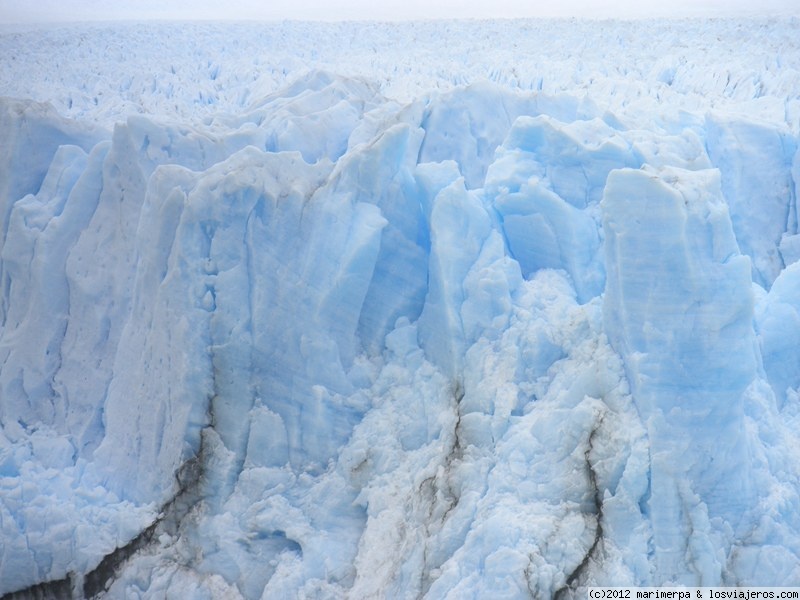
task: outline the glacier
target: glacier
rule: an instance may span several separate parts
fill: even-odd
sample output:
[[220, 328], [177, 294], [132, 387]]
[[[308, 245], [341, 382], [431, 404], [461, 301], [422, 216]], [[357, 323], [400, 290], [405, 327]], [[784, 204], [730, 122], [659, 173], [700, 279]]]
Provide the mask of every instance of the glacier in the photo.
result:
[[796, 197], [800, 175], [800, 20], [788, 18], [757, 21], [518, 21], [369, 24], [348, 23], [79, 25], [24, 31], [0, 30], [0, 481], [0, 593], [12, 598], [579, 598], [593, 585], [800, 585], [800, 247]]

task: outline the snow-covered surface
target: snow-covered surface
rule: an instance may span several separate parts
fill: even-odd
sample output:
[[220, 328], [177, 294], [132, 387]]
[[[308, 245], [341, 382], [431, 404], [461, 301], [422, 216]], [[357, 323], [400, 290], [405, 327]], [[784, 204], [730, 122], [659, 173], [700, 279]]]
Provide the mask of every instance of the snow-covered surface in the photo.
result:
[[89, 117], [109, 125], [135, 112], [193, 121], [226, 113], [241, 114], [312, 68], [368, 80], [384, 96], [403, 102], [420, 99], [432, 90], [488, 80], [508, 89], [538, 91], [551, 95], [563, 92], [597, 101], [600, 108], [637, 123], [670, 119], [681, 109], [703, 112], [714, 107], [736, 110], [739, 114], [792, 124], [796, 132], [800, 118], [798, 96], [800, 19], [740, 20], [600, 21], [554, 20], [421, 22], [386, 24], [356, 23], [288, 23], [263, 25], [147, 24], [86, 25], [17, 33], [10, 26], [0, 38], [0, 89], [4, 95], [50, 102], [66, 117]]
[[800, 176], [800, 20], [751, 21], [584, 22], [580, 21], [458, 22], [396, 24], [158, 25], [77, 26], [0, 35], [0, 594], [43, 584], [78, 597], [306, 598], [583, 598], [585, 585], [800, 585], [800, 263], [796, 191]]

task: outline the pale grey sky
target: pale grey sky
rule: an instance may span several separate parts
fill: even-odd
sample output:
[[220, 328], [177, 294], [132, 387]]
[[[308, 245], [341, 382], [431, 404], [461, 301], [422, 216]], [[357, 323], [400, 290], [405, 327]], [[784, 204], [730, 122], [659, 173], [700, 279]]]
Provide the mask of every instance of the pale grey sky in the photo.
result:
[[27, 0], [0, 0], [0, 23], [24, 23], [29, 22], [168, 19], [201, 20], [209, 19], [258, 20], [304, 19], [309, 20], [395, 20], [445, 18], [565, 17], [617, 18], [707, 16], [800, 15], [800, 0], [482, 0], [226, 0]]

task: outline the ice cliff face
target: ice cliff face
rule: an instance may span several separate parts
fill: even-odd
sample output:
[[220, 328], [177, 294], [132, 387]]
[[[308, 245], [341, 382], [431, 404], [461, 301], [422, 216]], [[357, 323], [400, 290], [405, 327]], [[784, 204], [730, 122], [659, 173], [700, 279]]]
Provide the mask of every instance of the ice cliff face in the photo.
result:
[[134, 115], [106, 125], [60, 117], [52, 107], [29, 100], [0, 99], [0, 320], [0, 593], [40, 589], [74, 597], [351, 598], [579, 597], [586, 585], [787, 585], [800, 583], [800, 471], [796, 435], [800, 382], [800, 272], [797, 268], [798, 131], [788, 122], [757, 121], [731, 111], [653, 113], [646, 128], [583, 99], [481, 83], [431, 93], [404, 105], [388, 99], [369, 81], [314, 71], [243, 109], [200, 122]]

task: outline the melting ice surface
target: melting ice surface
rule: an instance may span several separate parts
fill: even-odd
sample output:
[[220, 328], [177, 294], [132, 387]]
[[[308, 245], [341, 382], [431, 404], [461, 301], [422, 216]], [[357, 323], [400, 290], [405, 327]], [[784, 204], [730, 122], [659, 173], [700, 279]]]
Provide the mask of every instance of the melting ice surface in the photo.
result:
[[384, 25], [150, 26], [87, 27], [0, 35], [0, 390], [0, 594], [36, 589], [55, 596], [126, 598], [583, 598], [586, 585], [800, 585], [800, 244], [796, 201], [800, 170], [800, 21], [649, 23], [515, 22]]

